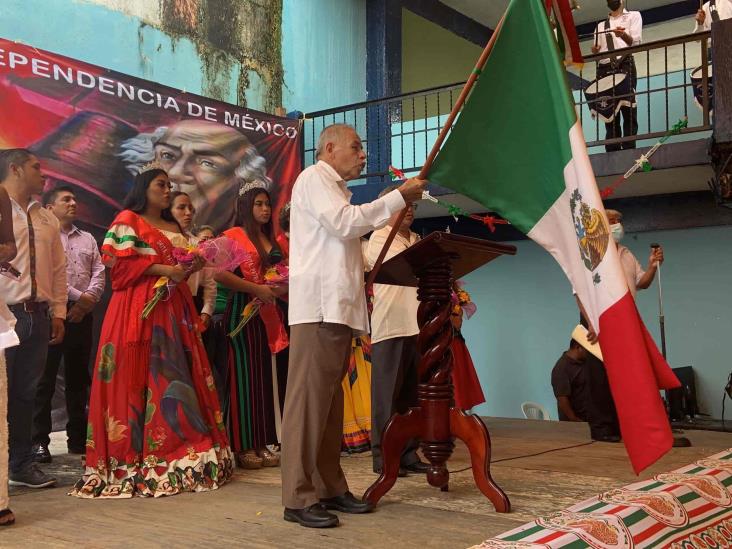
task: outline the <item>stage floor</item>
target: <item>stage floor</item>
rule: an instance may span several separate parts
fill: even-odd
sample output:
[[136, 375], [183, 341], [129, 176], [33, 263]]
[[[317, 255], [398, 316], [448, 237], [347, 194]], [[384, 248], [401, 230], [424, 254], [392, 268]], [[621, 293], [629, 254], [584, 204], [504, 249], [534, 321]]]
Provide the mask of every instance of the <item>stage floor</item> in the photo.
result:
[[[486, 420], [493, 440], [493, 476], [512, 501], [513, 512], [498, 515], [474, 485], [470, 469], [452, 474], [449, 493], [430, 487], [421, 475], [401, 478], [372, 515], [341, 515], [341, 527], [327, 530], [312, 530], [282, 521], [279, 469], [237, 470], [233, 481], [216, 492], [178, 495], [170, 498], [109, 501], [89, 501], [64, 495], [79, 473], [78, 456], [58, 455], [47, 469], [59, 475], [61, 487], [45, 490], [11, 490], [11, 507], [17, 515], [17, 524], [0, 532], [0, 547], [146, 547], [215, 545], [221, 547], [399, 547], [465, 548], [523, 524], [538, 516], [559, 510], [605, 490], [669, 471], [732, 446], [732, 436], [726, 432], [686, 431], [693, 447], [673, 449], [667, 456], [640, 477], [634, 476], [622, 444], [596, 443], [525, 457], [549, 450], [590, 442], [587, 424], [491, 418]], [[370, 453], [343, 457], [342, 462], [353, 492], [360, 495], [376, 478], [371, 469]], [[469, 464], [465, 447], [459, 443], [449, 465], [451, 472], [465, 469]], [[58, 432], [51, 450], [64, 451]]]

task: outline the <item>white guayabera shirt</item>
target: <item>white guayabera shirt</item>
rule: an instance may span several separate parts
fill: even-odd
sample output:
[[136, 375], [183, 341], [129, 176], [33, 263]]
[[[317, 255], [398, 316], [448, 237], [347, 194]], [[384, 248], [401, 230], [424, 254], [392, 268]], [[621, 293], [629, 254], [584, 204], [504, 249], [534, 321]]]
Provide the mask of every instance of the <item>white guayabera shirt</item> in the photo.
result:
[[364, 268], [360, 237], [386, 224], [392, 214], [404, 208], [406, 204], [400, 192], [396, 190], [370, 203], [357, 206], [350, 204], [351, 193], [338, 173], [327, 163], [320, 161], [302, 172], [294, 184], [291, 203], [290, 226], [289, 301], [289, 325], [321, 322], [342, 324], [351, 327], [356, 333], [368, 333], [368, 319], [364, 289]]

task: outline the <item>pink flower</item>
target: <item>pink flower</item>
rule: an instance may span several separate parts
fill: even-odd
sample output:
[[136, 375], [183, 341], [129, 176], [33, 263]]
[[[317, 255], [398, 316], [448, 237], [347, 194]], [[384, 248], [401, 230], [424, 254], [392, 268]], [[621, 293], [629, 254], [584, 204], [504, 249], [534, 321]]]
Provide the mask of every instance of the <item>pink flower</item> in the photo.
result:
[[180, 264], [184, 265], [188, 265], [192, 264], [196, 256], [195, 250], [190, 251], [185, 249], [176, 247], [172, 251], [173, 258]]

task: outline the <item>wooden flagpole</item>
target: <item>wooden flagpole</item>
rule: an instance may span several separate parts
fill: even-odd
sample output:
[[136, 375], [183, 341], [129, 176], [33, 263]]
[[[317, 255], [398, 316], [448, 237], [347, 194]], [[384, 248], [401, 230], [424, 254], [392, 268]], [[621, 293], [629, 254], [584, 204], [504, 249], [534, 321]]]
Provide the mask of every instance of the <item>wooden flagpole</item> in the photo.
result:
[[[457, 116], [479, 76], [488, 58], [500, 31], [504, 19], [502, 17], [477, 61], [473, 69], [434, 144], [431, 151], [417, 177], [425, 180], [435, 158], [448, 134]], [[385, 256], [391, 245], [408, 210], [409, 205], [401, 211], [385, 242], [373, 267], [368, 276], [366, 284], [367, 288], [372, 286], [383, 262]]]

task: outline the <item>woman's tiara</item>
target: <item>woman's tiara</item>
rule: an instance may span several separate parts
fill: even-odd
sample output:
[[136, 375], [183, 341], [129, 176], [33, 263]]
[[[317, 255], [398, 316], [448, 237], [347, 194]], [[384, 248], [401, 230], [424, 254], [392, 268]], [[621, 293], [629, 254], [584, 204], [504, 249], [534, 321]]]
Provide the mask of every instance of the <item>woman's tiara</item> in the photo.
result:
[[265, 182], [258, 180], [254, 180], [241, 185], [239, 192], [239, 196], [242, 196], [249, 191], [255, 189], [259, 189], [268, 190], [269, 185]]
[[149, 171], [154, 170], [164, 170], [163, 166], [156, 160], [147, 163], [143, 165], [138, 173], [138, 174], [142, 174]]

